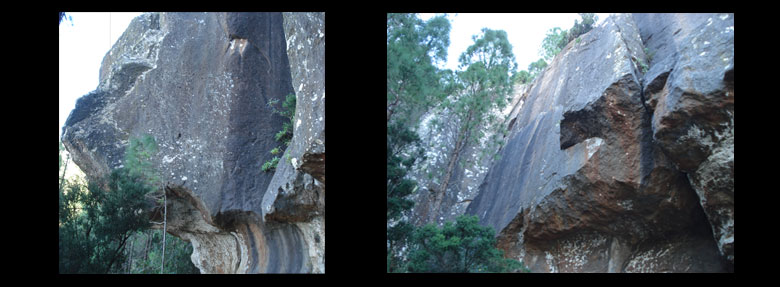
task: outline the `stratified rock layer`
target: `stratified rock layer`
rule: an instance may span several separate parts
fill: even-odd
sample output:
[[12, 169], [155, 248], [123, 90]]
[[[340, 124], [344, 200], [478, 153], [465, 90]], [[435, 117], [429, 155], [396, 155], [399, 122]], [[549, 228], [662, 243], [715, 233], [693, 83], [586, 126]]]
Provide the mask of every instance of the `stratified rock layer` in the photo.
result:
[[[713, 15], [672, 15], [661, 23], [675, 22], [689, 31], [682, 35], [652, 23], [653, 16], [615, 15], [565, 47], [540, 77], [533, 82], [523, 107], [510, 114], [511, 131], [497, 161], [493, 163], [466, 213], [480, 216], [481, 222], [498, 230], [499, 245], [509, 256], [519, 259], [536, 272], [720, 272], [733, 270], [733, 14]], [[713, 70], [714, 59], [698, 59], [708, 54], [717, 54], [718, 70]], [[688, 46], [706, 43], [710, 50], [691, 50]], [[651, 40], [676, 44], [675, 48], [657, 48], [661, 45]]]
[[[309, 152], [309, 137], [321, 134], [321, 144], [316, 154], [324, 156], [324, 106], [324, 75], [316, 83], [297, 75], [295, 83], [309, 88], [294, 87], [291, 70], [299, 73], [301, 61], [296, 59], [288, 63], [288, 44], [322, 59], [321, 70], [304, 70], [314, 78], [324, 72], [324, 37], [321, 44], [286, 40], [291, 37], [310, 39], [322, 36], [310, 27], [286, 30], [282, 13], [147, 13], [135, 19], [103, 60], [98, 88], [78, 101], [63, 130], [63, 142], [77, 164], [94, 180], [122, 166], [123, 154], [129, 138], [146, 134], [154, 136], [160, 150], [152, 160], [163, 181], [169, 201], [168, 232], [191, 242], [194, 247], [192, 262], [204, 273], [324, 272], [324, 254], [318, 258], [312, 255], [324, 249], [324, 219], [319, 211], [324, 211], [324, 158], [311, 174], [304, 172], [289, 182], [288, 194], [313, 190], [322, 191], [313, 196], [281, 197], [267, 194], [275, 174], [261, 172], [260, 166], [274, 157], [269, 151], [281, 145], [273, 139], [286, 119], [273, 113], [268, 103], [274, 100], [283, 101], [286, 95], [295, 93], [298, 99], [295, 136], [290, 145]], [[307, 214], [303, 216], [264, 218], [270, 206], [276, 206], [276, 213]], [[299, 162], [308, 154], [301, 152], [290, 155], [290, 162]], [[312, 91], [321, 91], [321, 98], [312, 100]], [[306, 127], [305, 140], [298, 134], [301, 127]]]

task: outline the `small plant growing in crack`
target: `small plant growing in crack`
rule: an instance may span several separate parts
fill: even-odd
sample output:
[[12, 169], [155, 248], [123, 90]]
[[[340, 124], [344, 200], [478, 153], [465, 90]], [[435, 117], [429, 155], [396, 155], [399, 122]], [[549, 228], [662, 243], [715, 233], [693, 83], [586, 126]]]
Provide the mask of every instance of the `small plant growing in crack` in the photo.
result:
[[[267, 172], [274, 170], [278, 164], [280, 157], [275, 155], [280, 154], [289, 144], [293, 135], [293, 128], [296, 102], [296, 98], [294, 94], [290, 94], [286, 96], [284, 101], [281, 105], [281, 109], [276, 109], [279, 101], [275, 99], [268, 102], [268, 106], [272, 109], [272, 113], [278, 114], [290, 120], [284, 122], [281, 130], [274, 135], [275, 140], [282, 143], [282, 147], [276, 147], [270, 151], [271, 154], [276, 156], [270, 160], [265, 162], [261, 167], [262, 171]], [[286, 158], [290, 158], [288, 154]]]

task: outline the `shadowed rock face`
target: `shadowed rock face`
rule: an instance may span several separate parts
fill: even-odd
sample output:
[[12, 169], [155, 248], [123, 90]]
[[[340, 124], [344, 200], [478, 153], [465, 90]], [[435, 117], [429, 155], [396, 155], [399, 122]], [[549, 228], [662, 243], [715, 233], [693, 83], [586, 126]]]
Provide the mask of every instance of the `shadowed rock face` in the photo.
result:
[[[320, 37], [312, 27], [287, 30], [294, 35], [287, 35], [284, 26], [285, 17], [280, 13], [147, 13], [135, 19], [104, 59], [98, 89], [80, 99], [63, 129], [63, 142], [77, 163], [92, 180], [106, 175], [113, 169], [121, 167], [125, 148], [129, 138], [147, 134], [155, 137], [160, 151], [152, 160], [162, 179], [169, 199], [168, 231], [194, 244], [193, 262], [204, 273], [324, 272], [324, 256], [311, 256], [324, 250], [324, 240], [315, 242], [314, 237], [324, 237], [324, 75], [319, 82], [296, 81], [310, 87], [309, 91], [293, 85], [292, 71], [298, 71], [301, 60], [288, 60], [288, 44], [322, 59], [322, 70], [306, 70], [298, 77], [324, 72], [324, 37], [320, 48], [311, 42], [287, 41], [288, 36], [304, 40]], [[306, 195], [288, 198], [267, 194], [275, 174], [261, 172], [260, 166], [274, 157], [268, 151], [280, 145], [273, 137], [286, 119], [273, 113], [268, 103], [273, 100], [283, 101], [285, 96], [294, 93], [297, 97], [296, 118], [299, 122], [290, 146], [307, 147], [313, 134], [322, 134], [321, 145], [315, 153], [300, 147], [300, 153], [290, 154], [291, 161], [300, 163], [302, 157], [317, 154], [323, 158], [311, 174], [298, 171], [300, 166], [277, 169], [277, 173], [299, 173], [295, 181], [280, 181], [277, 186], [287, 184], [291, 193]], [[280, 212], [307, 216], [278, 217], [269, 222], [264, 218], [271, 206], [280, 206]], [[321, 99], [312, 99], [310, 90], [323, 90]], [[321, 30], [324, 35], [324, 14]], [[310, 111], [319, 109], [319, 115]], [[285, 203], [276, 203], [277, 198]]]
[[[615, 15], [567, 46], [531, 85], [524, 107], [510, 114], [511, 130], [506, 144], [499, 152], [500, 160], [493, 162], [466, 214], [479, 215], [481, 222], [497, 229], [499, 246], [537, 272], [719, 272], [733, 270], [733, 15], [668, 15], [690, 31], [683, 34], [669, 35], [650, 20], [634, 20], [652, 16]], [[688, 52], [692, 37], [718, 47], [706, 52], [729, 58], [729, 67], [717, 71], [694, 57], [705, 51]], [[659, 41], [680, 43], [678, 48], [658, 49], [651, 62], [644, 50], [651, 35]], [[731, 24], [731, 36], [711, 33], [707, 29], [726, 29]], [[705, 88], [691, 78], [709, 83]], [[651, 53], [658, 44], [648, 46]], [[648, 71], [641, 67], [650, 62]]]

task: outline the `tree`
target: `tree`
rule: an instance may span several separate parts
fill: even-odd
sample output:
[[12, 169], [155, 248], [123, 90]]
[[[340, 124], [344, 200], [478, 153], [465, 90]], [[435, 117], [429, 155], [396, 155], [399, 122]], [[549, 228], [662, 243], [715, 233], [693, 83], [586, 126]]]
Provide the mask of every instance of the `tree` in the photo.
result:
[[532, 79], [531, 75], [528, 71], [524, 70], [518, 72], [513, 75], [513, 83], [525, 84], [531, 81]]
[[[394, 122], [388, 127], [387, 144], [387, 226], [387, 272], [395, 272], [402, 271], [403, 260], [399, 255], [406, 245], [406, 241], [414, 227], [401, 219], [403, 212], [408, 211], [414, 206], [414, 202], [406, 198], [417, 189], [417, 182], [405, 177], [412, 166], [419, 160], [425, 160], [424, 151], [421, 147], [421, 142], [416, 132], [399, 122]], [[403, 151], [411, 151], [410, 155], [404, 155]]]
[[529, 65], [528, 70], [530, 74], [531, 79], [535, 78], [542, 73], [547, 66], [547, 61], [546, 63], [544, 59], [540, 58], [539, 60], [530, 64]]
[[429, 224], [414, 231], [411, 241], [410, 261], [407, 267], [409, 272], [457, 272], [461, 273], [484, 272], [512, 272], [520, 270], [527, 271], [519, 261], [503, 257], [503, 252], [495, 248], [496, 241], [492, 227], [484, 227], [479, 225], [477, 216], [462, 215], [457, 218], [455, 223], [446, 222], [442, 228], [438, 228], [433, 224]]
[[579, 13], [582, 23], [575, 19], [575, 23], [570, 30], [562, 30], [561, 28], [557, 27], [549, 29], [546, 36], [543, 41], [540, 51], [540, 55], [548, 62], [552, 62], [553, 58], [564, 49], [566, 45], [578, 37], [590, 31], [598, 20], [598, 16], [593, 13]]
[[565, 47], [568, 42], [568, 30], [563, 30], [559, 27], [555, 27], [548, 30], [546, 36], [543, 40], [541, 49], [540, 54], [545, 60], [551, 62], [556, 55]]
[[435, 106], [452, 90], [452, 86], [447, 83], [455, 77], [451, 71], [438, 69], [436, 63], [446, 60], [450, 25], [445, 16], [438, 16], [424, 22], [414, 14], [398, 14], [388, 13], [387, 18], [387, 241], [387, 272], [402, 271], [403, 257], [398, 255], [404, 247], [413, 227], [402, 219], [402, 214], [413, 207], [414, 202], [406, 198], [417, 189], [417, 182], [405, 177], [414, 164], [425, 159], [420, 140], [415, 130], [420, 115], [431, 107]]
[[500, 134], [504, 126], [496, 118], [493, 111], [503, 109], [510, 100], [510, 96], [513, 88], [510, 76], [515, 72], [516, 66], [513, 53], [505, 31], [483, 28], [481, 34], [473, 36], [474, 44], [459, 56], [460, 68], [464, 70], [457, 72], [458, 92], [455, 101], [444, 105], [459, 122], [455, 136], [455, 146], [449, 153], [447, 167], [440, 182], [438, 190], [434, 191], [433, 212], [429, 213], [429, 221], [433, 221], [444, 197], [451, 177], [458, 161], [467, 145], [478, 143], [490, 132], [495, 136], [488, 142], [488, 147], [483, 155], [501, 144], [501, 140], [494, 135]]
[[[134, 260], [126, 260], [124, 267], [126, 273], [139, 274], [158, 274], [162, 268], [160, 250], [152, 247], [162, 244], [163, 231], [158, 229], [156, 230], [140, 231], [134, 234], [130, 241], [129, 247], [126, 252], [128, 258], [133, 258]], [[191, 261], [190, 256], [193, 252], [193, 248], [191, 244], [183, 240], [176, 237], [171, 237], [165, 242], [166, 250], [166, 259], [164, 265], [165, 274], [199, 274], [200, 272]]]
[[108, 177], [94, 182], [85, 183], [74, 180], [67, 183], [67, 187], [60, 190], [59, 217], [59, 273], [110, 273], [119, 271], [125, 255], [124, 249], [129, 238], [136, 232], [150, 227], [147, 215], [144, 211], [151, 209], [154, 202], [147, 196], [159, 190], [155, 185], [160, 178], [151, 171], [151, 163], [147, 162], [156, 150], [156, 144], [152, 137], [142, 137], [138, 139], [132, 139], [126, 152], [125, 167], [114, 170]]
[[420, 19], [414, 14], [401, 14], [387, 13], [387, 121], [388, 125], [392, 120], [402, 121], [406, 126], [413, 126], [411, 116], [417, 111], [425, 111], [446, 96], [442, 91], [439, 84], [441, 74], [435, 64], [439, 61], [445, 61], [449, 44], [449, 36], [450, 24], [445, 16], [437, 16], [425, 22]]
[[59, 189], [61, 193], [63, 189], [65, 184], [65, 178], [66, 174], [67, 166], [69, 162], [69, 155], [67, 156], [66, 161], [64, 167], [63, 167], [61, 154], [64, 150], [64, 148], [60, 140], [59, 145], [59, 169], [63, 171], [60, 177]]
[[129, 140], [129, 144], [125, 151], [125, 159], [124, 166], [127, 171], [129, 176], [136, 177], [140, 180], [149, 185], [156, 185], [160, 183], [160, 179], [158, 173], [153, 166], [152, 158], [158, 151], [158, 147], [153, 136], [147, 134], [136, 138], [132, 138]]
[[579, 13], [580, 17], [582, 18], [582, 22], [578, 22], [576, 19], [574, 26], [570, 29], [568, 34], [566, 43], [570, 42], [575, 39], [581, 35], [586, 33], [592, 29], [595, 24], [598, 20], [598, 16], [593, 13]]
[[148, 227], [149, 223], [144, 213], [136, 212], [150, 208], [150, 204], [144, 195], [154, 190], [145, 184], [136, 177], [130, 176], [126, 169], [114, 170], [107, 180], [108, 191], [103, 188], [104, 184], [69, 182], [67, 192], [60, 192], [59, 247], [60, 273], [107, 273], [117, 271], [118, 263], [123, 261], [123, 249], [127, 240], [134, 232]]

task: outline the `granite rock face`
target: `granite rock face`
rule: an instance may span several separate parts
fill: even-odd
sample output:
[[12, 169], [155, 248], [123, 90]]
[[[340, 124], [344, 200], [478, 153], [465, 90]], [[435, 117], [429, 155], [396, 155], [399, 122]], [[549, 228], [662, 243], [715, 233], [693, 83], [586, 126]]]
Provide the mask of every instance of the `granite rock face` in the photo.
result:
[[[479, 216], [481, 223], [496, 228], [499, 245], [508, 256], [521, 260], [534, 272], [716, 272], [733, 271], [733, 14], [712, 15], [615, 15], [566, 46], [543, 73], [532, 83], [522, 108], [513, 108], [507, 119], [511, 128], [506, 143], [499, 152], [500, 159], [492, 163], [466, 213]], [[671, 27], [680, 27], [686, 33], [675, 33]], [[697, 58], [709, 55], [714, 58]]]
[[[291, 37], [311, 39], [321, 36], [309, 27], [285, 30], [286, 17], [279, 13], [148, 13], [136, 18], [105, 57], [101, 68], [98, 88], [78, 101], [63, 130], [63, 143], [89, 178], [96, 179], [123, 165], [122, 160], [129, 138], [147, 134], [155, 137], [160, 150], [152, 160], [164, 182], [169, 204], [168, 232], [191, 242], [194, 247], [192, 262], [204, 273], [279, 273], [324, 272], [324, 254], [318, 258], [314, 255], [324, 250], [324, 201], [324, 76], [316, 82], [318, 73], [324, 73], [324, 37], [321, 43], [287, 41]], [[268, 104], [272, 100], [282, 101], [287, 94], [297, 94], [295, 135], [287, 152], [295, 170], [280, 164], [276, 173], [299, 173], [286, 189], [300, 197], [269, 195], [269, 188], [277, 175], [260, 171], [260, 165], [274, 157], [268, 151], [281, 145], [272, 138], [286, 119], [272, 112]], [[288, 56], [290, 44], [323, 61], [316, 66], [300, 72], [301, 61]], [[311, 169], [301, 169], [295, 163], [312, 154], [321, 155], [322, 160]], [[271, 206], [276, 206], [276, 213], [307, 214], [302, 216], [266, 218]], [[291, 71], [307, 74], [304, 80], [295, 79]], [[312, 147], [310, 137], [322, 141], [321, 146]], [[313, 94], [322, 90], [321, 99], [312, 99]]]

